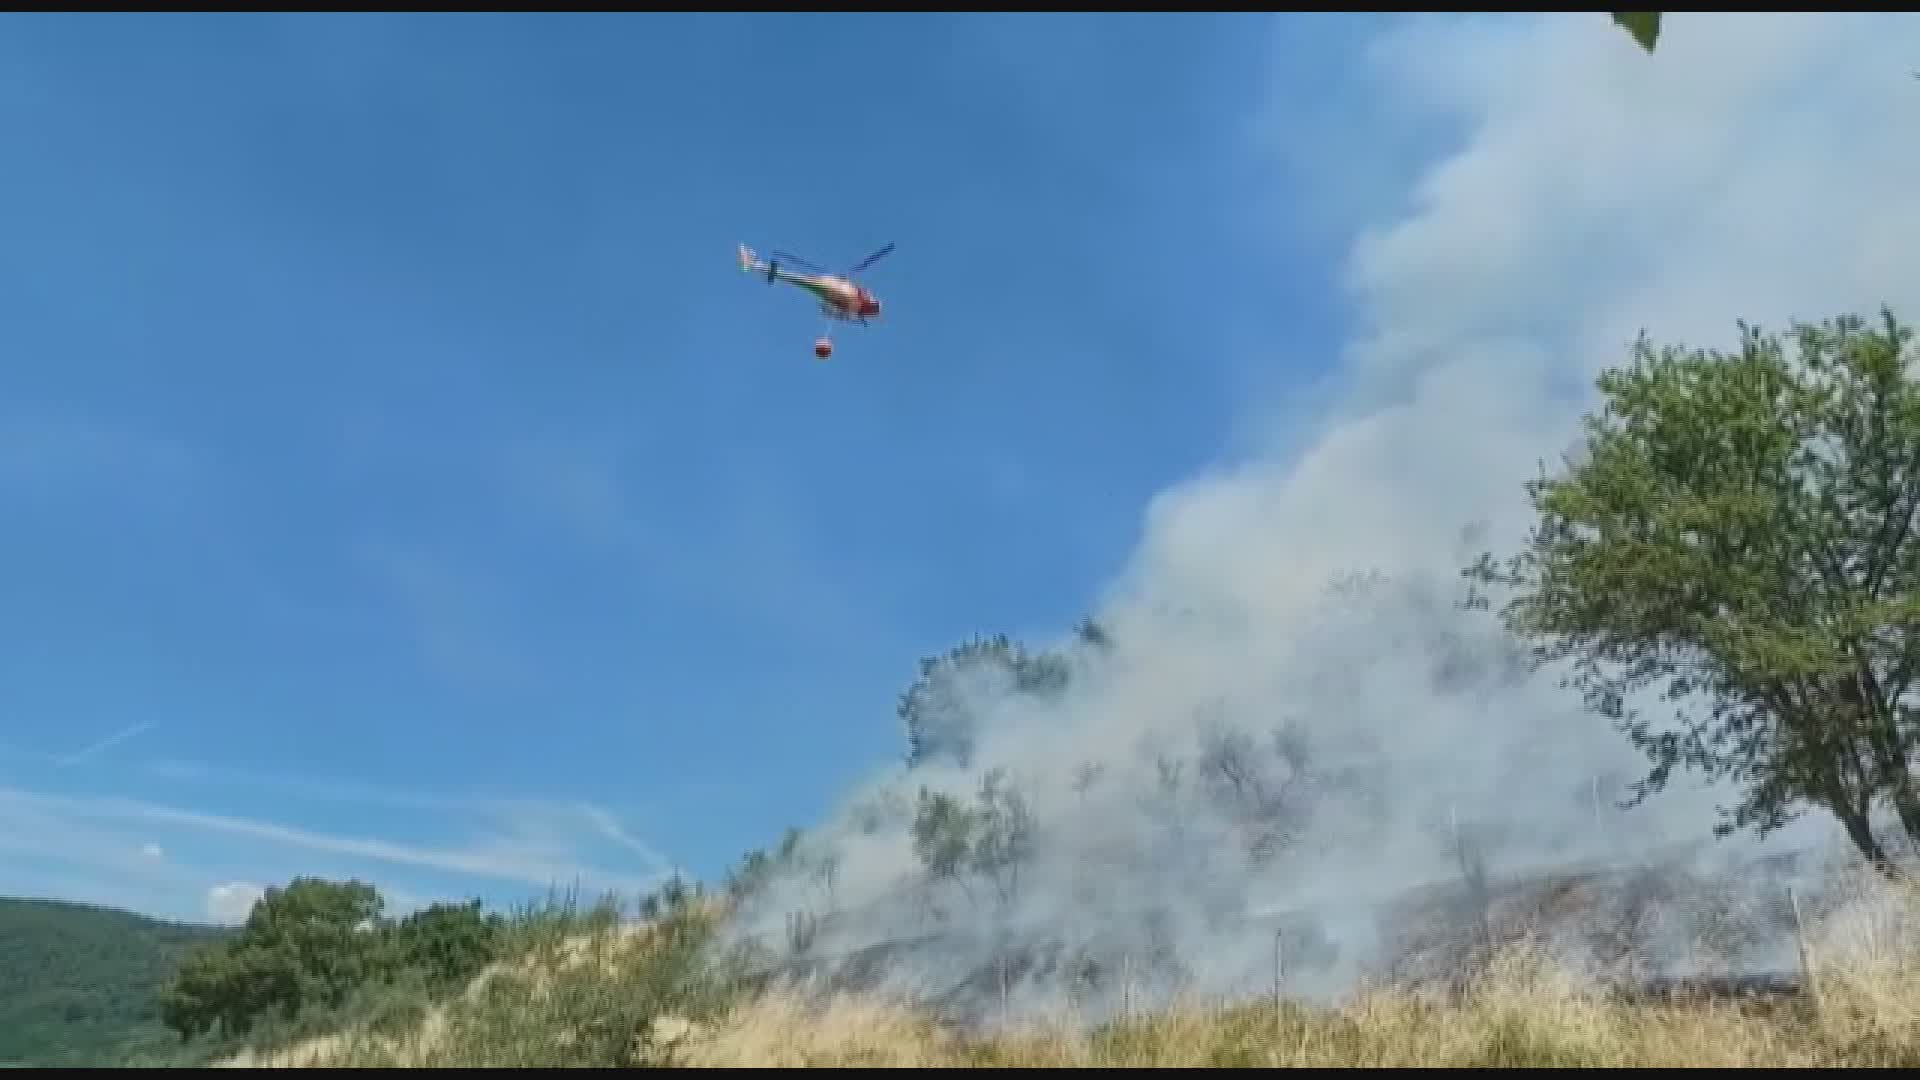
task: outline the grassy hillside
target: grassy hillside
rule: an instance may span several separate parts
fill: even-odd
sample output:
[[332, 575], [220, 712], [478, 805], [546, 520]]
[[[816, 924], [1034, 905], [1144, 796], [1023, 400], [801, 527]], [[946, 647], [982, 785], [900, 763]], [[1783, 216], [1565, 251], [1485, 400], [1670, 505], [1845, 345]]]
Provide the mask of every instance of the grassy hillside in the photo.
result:
[[1249, 999], [1234, 1003], [1184, 1002], [1165, 1012], [1090, 1026], [1068, 1015], [1024, 1017], [990, 1032], [963, 1033], [899, 1002], [859, 995], [797, 996], [709, 965], [708, 934], [721, 912], [716, 904], [684, 909], [648, 925], [546, 919], [512, 958], [492, 966], [462, 992], [431, 1005], [227, 1059], [225, 1066], [336, 1067], [1208, 1067], [1909, 1067], [1920, 1063], [1920, 906], [1898, 900], [1832, 917], [1809, 934], [1811, 981], [1807, 991], [1754, 999], [1631, 997], [1571, 979], [1520, 943], [1454, 993], [1401, 987], [1364, 991], [1330, 1008]]
[[173, 1038], [157, 1021], [155, 994], [187, 949], [226, 933], [218, 928], [167, 923], [124, 911], [56, 901], [0, 897], [0, 1063], [11, 1065], [106, 1065], [118, 1062], [131, 1047], [164, 1043]]

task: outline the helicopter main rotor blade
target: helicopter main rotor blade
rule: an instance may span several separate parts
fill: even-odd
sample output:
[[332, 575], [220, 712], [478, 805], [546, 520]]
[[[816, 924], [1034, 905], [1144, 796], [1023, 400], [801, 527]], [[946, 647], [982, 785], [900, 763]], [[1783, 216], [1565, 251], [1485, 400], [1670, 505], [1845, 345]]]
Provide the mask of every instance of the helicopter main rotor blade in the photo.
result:
[[819, 273], [828, 273], [823, 268], [807, 260], [786, 252], [774, 251], [770, 253], [777, 260]]
[[856, 274], [872, 265], [891, 252], [895, 248], [895, 243], [889, 242], [855, 266], [850, 272]]

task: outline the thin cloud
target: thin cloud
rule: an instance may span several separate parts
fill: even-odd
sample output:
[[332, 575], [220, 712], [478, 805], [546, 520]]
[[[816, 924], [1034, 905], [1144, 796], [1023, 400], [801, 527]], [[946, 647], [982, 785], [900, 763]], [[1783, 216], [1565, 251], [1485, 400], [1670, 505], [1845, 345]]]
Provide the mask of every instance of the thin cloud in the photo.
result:
[[150, 761], [137, 767], [146, 774], [171, 781], [260, 790], [319, 801], [455, 812], [506, 813], [524, 806], [541, 804], [536, 800], [523, 801], [452, 796], [409, 790], [398, 790], [333, 779], [315, 780], [307, 777], [218, 766], [200, 762], [169, 758]]
[[254, 883], [241, 881], [231, 881], [208, 888], [205, 903], [205, 915], [208, 921], [217, 925], [238, 925], [246, 921], [257, 901], [264, 896], [264, 888]]
[[148, 721], [134, 724], [92, 744], [73, 754], [58, 760], [62, 766], [69, 766], [80, 763], [128, 740], [152, 729], [156, 726], [155, 722]]
[[423, 847], [370, 838], [323, 833], [288, 825], [126, 799], [83, 799], [0, 787], [0, 813], [7, 803], [77, 819], [133, 822], [148, 826], [167, 826], [248, 838], [279, 846], [422, 869], [525, 884], [542, 888], [569, 881], [639, 893], [658, 884], [666, 875], [661, 873], [638, 874], [606, 869], [575, 860], [528, 853], [506, 853]]
[[[0, 788], [0, 895], [47, 895], [136, 908], [175, 917], [198, 917], [197, 895], [205, 886], [206, 876], [172, 858], [142, 829], [87, 820], [35, 799], [20, 799]], [[80, 882], [84, 888], [67, 887]]]
[[142, 770], [165, 779], [265, 790], [284, 795], [329, 802], [470, 814], [511, 821], [535, 818], [577, 822], [591, 832], [646, 858], [652, 870], [668, 873], [679, 865], [654, 845], [634, 834], [612, 810], [586, 801], [555, 802], [539, 799], [460, 797], [416, 791], [402, 791], [337, 780], [322, 780], [214, 766], [181, 760], [164, 760], [147, 763]]
[[630, 833], [610, 814], [596, 807], [580, 805], [579, 810], [602, 836], [640, 855], [661, 870], [671, 872], [679, 869], [661, 853]]

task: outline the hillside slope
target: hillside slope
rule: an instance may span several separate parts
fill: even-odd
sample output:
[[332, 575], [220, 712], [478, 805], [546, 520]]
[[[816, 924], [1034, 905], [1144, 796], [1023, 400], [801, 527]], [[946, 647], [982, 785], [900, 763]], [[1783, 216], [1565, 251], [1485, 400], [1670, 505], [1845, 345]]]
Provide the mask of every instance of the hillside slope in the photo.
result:
[[167, 923], [120, 910], [50, 900], [0, 898], [0, 1063], [11, 1065], [109, 1065], [119, 1061], [126, 1048], [172, 1040], [156, 1016], [155, 993], [190, 947], [225, 935], [220, 928]]
[[1920, 1041], [1911, 1019], [1920, 1005], [1920, 902], [1867, 881], [1852, 900], [1808, 927], [1809, 993], [1793, 988], [1747, 997], [1741, 988], [1706, 988], [1696, 994], [1630, 993], [1593, 984], [1519, 939], [1457, 989], [1381, 986], [1321, 1006], [1252, 996], [1230, 1003], [1195, 998], [1089, 1025], [1065, 1001], [1058, 1012], [1031, 1011], [979, 1030], [956, 1029], [915, 1004], [881, 995], [735, 979], [708, 948], [723, 910], [679, 913], [651, 927], [554, 925], [516, 958], [495, 965], [464, 991], [424, 1007], [287, 1045], [266, 1045], [220, 1062], [229, 1067], [1096, 1067], [1909, 1067], [1920, 1062]]

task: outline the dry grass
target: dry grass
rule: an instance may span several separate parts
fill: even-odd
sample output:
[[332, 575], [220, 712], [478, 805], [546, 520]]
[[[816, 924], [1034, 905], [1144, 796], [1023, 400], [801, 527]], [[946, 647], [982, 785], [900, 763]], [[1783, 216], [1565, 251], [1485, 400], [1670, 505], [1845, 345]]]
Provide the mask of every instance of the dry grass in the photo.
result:
[[1339, 1009], [1321, 1010], [1268, 1003], [1224, 1008], [1187, 1007], [1090, 1032], [1066, 1022], [977, 1043], [964, 1043], [901, 1008], [844, 999], [813, 1009], [779, 995], [753, 1001], [680, 1046], [674, 1063], [698, 1067], [1680, 1067], [1894, 1067], [1920, 1065], [1920, 983], [1899, 963], [1823, 971], [1820, 998], [1780, 1004], [1713, 1002], [1687, 1005], [1634, 1003], [1582, 989], [1522, 953], [1506, 956], [1480, 985], [1458, 1002], [1441, 1002], [1409, 993], [1365, 993]]
[[1092, 1029], [1066, 1018], [971, 1042], [896, 1004], [852, 998], [809, 1004], [789, 995], [700, 995], [659, 971], [659, 942], [607, 933], [545, 949], [540, 958], [492, 971], [464, 995], [431, 1010], [425, 1023], [404, 1038], [341, 1035], [270, 1057], [275, 1065], [439, 1066], [670, 1065], [697, 1067], [1768, 1067], [1903, 1067], [1920, 1065], [1920, 903], [1854, 910], [1814, 938], [1812, 992], [1790, 1001], [1651, 1005], [1581, 988], [1526, 951], [1510, 952], [1473, 988], [1454, 1001], [1392, 990], [1364, 993], [1334, 1010], [1262, 1003], [1213, 1008], [1191, 1003], [1158, 1015]]

